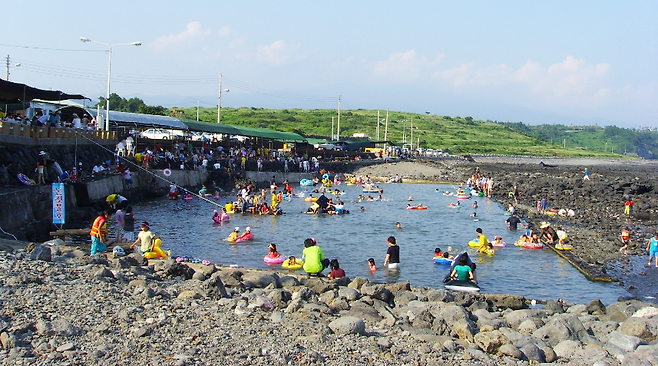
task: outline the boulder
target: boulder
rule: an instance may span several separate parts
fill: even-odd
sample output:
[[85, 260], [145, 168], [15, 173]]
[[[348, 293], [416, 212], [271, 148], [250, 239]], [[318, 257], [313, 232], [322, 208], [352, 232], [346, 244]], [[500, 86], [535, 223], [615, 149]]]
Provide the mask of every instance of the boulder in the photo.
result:
[[502, 294], [497, 293], [493, 294], [484, 294], [485, 300], [490, 303], [492, 308], [497, 309], [506, 309], [519, 310], [528, 308], [525, 297], [517, 295]]
[[290, 289], [296, 286], [299, 286], [300, 284], [299, 280], [296, 277], [287, 275], [285, 276], [280, 277], [280, 282], [282, 287], [288, 289]]
[[227, 298], [229, 296], [224, 285], [220, 276], [216, 273], [211, 276], [211, 278], [203, 282], [201, 288], [205, 293], [209, 297], [213, 299]]
[[201, 294], [198, 291], [194, 290], [186, 290], [181, 292], [180, 292], [177, 297], [179, 299], [196, 299], [201, 298]]
[[511, 344], [505, 344], [500, 347], [498, 351], [499, 355], [511, 357], [519, 360], [523, 359], [524, 356], [522, 352], [516, 347]]
[[131, 256], [126, 256], [122, 257], [116, 258], [112, 260], [112, 266], [115, 268], [121, 268], [126, 269], [130, 268], [134, 266], [140, 266], [140, 262], [138, 260]]
[[226, 271], [223, 270], [216, 272], [221, 279], [224, 285], [228, 287], [238, 287], [242, 285], [241, 278], [243, 274], [239, 271]]
[[343, 299], [344, 299], [349, 302], [355, 301], [359, 299], [361, 297], [361, 293], [357, 290], [352, 288], [346, 287], [340, 287], [338, 291], [338, 296]]
[[633, 352], [638, 346], [642, 345], [646, 345], [647, 343], [644, 339], [640, 338], [618, 331], [615, 331], [610, 334], [608, 341], [608, 343], [617, 347], [626, 352]]
[[565, 310], [563, 306], [560, 302], [553, 300], [547, 300], [542, 309], [546, 314], [551, 315], [558, 313], [563, 313], [566, 311]]
[[375, 323], [380, 322], [383, 318], [375, 308], [366, 305], [360, 302], [354, 302], [346, 315], [358, 318], [368, 322]]
[[101, 278], [110, 278], [114, 279], [115, 278], [113, 273], [107, 268], [103, 267], [94, 273], [94, 277]]
[[511, 328], [518, 330], [519, 325], [524, 321], [532, 318], [537, 317], [541, 318], [545, 317], [545, 313], [538, 309], [526, 309], [522, 310], [518, 310], [505, 314], [504, 318]]
[[658, 319], [649, 319], [637, 317], [632, 317], [621, 323], [618, 329], [619, 331], [629, 335], [641, 338], [648, 342], [652, 341], [658, 338]]
[[30, 257], [29, 255], [30, 260], [40, 260], [48, 262], [52, 261], [52, 255], [51, 248], [48, 246], [41, 245], [37, 245], [34, 249], [30, 254]]
[[565, 340], [558, 343], [553, 349], [555, 353], [558, 357], [567, 359], [571, 358], [574, 354], [582, 349], [581, 343], [577, 341], [569, 340]]
[[657, 307], [649, 306], [650, 307], [645, 307], [638, 310], [631, 316], [633, 317], [648, 318], [651, 318], [658, 315], [658, 309]]
[[366, 284], [361, 287], [361, 293], [366, 296], [367, 296], [387, 302], [390, 302], [392, 299], [392, 294], [387, 288], [382, 285], [372, 284]]
[[604, 304], [602, 303], [600, 299], [597, 299], [593, 300], [588, 304], [586, 309], [588, 314], [597, 315], [602, 315], [606, 313], [606, 308]]
[[282, 289], [276, 289], [269, 293], [269, 298], [276, 307], [281, 308], [285, 308], [290, 300], [292, 300], [292, 295], [289, 291]]
[[298, 291], [292, 294], [292, 298], [293, 300], [298, 299], [305, 300], [309, 300], [316, 296], [315, 292], [309, 288], [307, 287], [301, 287]]
[[328, 291], [333, 290], [338, 288], [338, 285], [335, 283], [330, 281], [326, 281], [320, 278], [311, 278], [306, 282], [305, 286], [311, 289], [318, 294], [322, 294]]
[[460, 338], [468, 341], [472, 343], [474, 339], [474, 335], [476, 331], [476, 327], [474, 323], [468, 319], [461, 319], [457, 320], [450, 324], [454, 333]]
[[361, 335], [365, 333], [365, 323], [360, 319], [356, 317], [350, 316], [343, 316], [329, 323], [329, 327], [334, 333], [339, 334], [359, 334]]
[[541, 348], [533, 343], [526, 343], [519, 349], [525, 356], [528, 360], [534, 362], [538, 363], [542, 363], [546, 362], [545, 358], [544, 353]]
[[386, 284], [385, 286], [388, 290], [392, 292], [399, 291], [409, 291], [411, 290], [411, 286], [409, 281], [402, 281], [404, 282], [399, 282], [391, 284]]
[[612, 321], [596, 321], [590, 323], [586, 325], [584, 324], [593, 335], [604, 343], [607, 342], [609, 335], [619, 327], [619, 323]]
[[242, 281], [245, 285], [249, 287], [264, 288], [271, 284], [272, 284], [277, 288], [281, 287], [278, 276], [274, 273], [271, 273], [263, 271], [250, 271], [242, 275]]
[[614, 303], [610, 305], [606, 308], [606, 316], [607, 320], [615, 321], [620, 323], [624, 321], [629, 317], [630, 317], [638, 310], [649, 305], [636, 300], [629, 300], [627, 301], [621, 301]]
[[485, 352], [490, 354], [494, 354], [498, 353], [500, 347], [511, 342], [504, 334], [497, 330], [487, 332], [481, 332], [477, 333], [474, 337], [474, 342]]
[[589, 336], [587, 331], [576, 315], [572, 314], [557, 314], [549, 318], [545, 325], [533, 333], [533, 336], [537, 338], [545, 341], [552, 346], [556, 345], [560, 342], [569, 339], [569, 340], [580, 341]]
[[349, 283], [347, 287], [359, 290], [363, 285], [369, 282], [366, 278], [358, 277], [356, 277]]
[[199, 271], [195, 271], [192, 277], [193, 280], [201, 281], [205, 281], [207, 279], [206, 275], [202, 272]]
[[166, 276], [176, 277], [180, 276], [183, 280], [188, 280], [192, 278], [194, 274], [194, 270], [188, 266], [184, 264], [179, 262], [175, 262], [174, 260], [168, 259], [163, 266], [163, 271]]

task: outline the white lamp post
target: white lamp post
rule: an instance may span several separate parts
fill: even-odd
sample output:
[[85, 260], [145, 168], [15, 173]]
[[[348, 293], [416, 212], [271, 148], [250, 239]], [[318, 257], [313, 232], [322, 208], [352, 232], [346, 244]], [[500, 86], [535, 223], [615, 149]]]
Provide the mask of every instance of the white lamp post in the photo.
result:
[[106, 110], [105, 131], [109, 131], [109, 125], [110, 95], [110, 91], [111, 69], [111, 64], [112, 48], [116, 46], [140, 46], [141, 42], [138, 41], [129, 43], [119, 44], [109, 44], [96, 41], [84, 37], [80, 37], [81, 42], [90, 42], [100, 44], [108, 47], [108, 75], [107, 79], [106, 102]]

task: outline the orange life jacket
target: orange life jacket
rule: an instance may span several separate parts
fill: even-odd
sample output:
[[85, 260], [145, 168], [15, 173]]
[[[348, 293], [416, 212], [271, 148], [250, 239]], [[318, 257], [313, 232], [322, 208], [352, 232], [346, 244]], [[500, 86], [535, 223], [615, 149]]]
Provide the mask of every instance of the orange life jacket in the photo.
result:
[[629, 233], [630, 232], [626, 230], [622, 230], [621, 234], [622, 238], [626, 240], [627, 239], [628, 239], [630, 235]]
[[105, 217], [101, 215], [96, 218], [93, 223], [90, 232], [90, 236], [99, 237], [97, 238], [102, 238], [106, 236], [106, 219]]

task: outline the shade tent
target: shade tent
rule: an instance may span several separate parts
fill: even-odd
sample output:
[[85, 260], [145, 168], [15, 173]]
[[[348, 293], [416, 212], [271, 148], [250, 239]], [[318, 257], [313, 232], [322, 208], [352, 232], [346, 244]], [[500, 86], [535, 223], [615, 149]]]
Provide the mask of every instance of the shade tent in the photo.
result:
[[23, 84], [10, 82], [6, 80], [0, 79], [0, 103], [26, 103], [34, 99], [40, 99], [48, 101], [58, 101], [72, 99], [90, 99], [82, 95], [76, 94], [68, 94], [58, 90], [43, 90]]
[[189, 120], [182, 120], [189, 130], [194, 131], [216, 133], [254, 137], [266, 138], [284, 142], [305, 142], [306, 138], [296, 133], [278, 131], [262, 128], [252, 128], [240, 126], [234, 126], [209, 122], [201, 122]]
[[[118, 126], [129, 127], [146, 128], [151, 127], [171, 129], [182, 130], [188, 130], [187, 126], [177, 118], [167, 116], [122, 112], [110, 110], [109, 115], [110, 124]], [[87, 110], [91, 115], [96, 116], [96, 110]], [[100, 111], [104, 118], [104, 111]]]

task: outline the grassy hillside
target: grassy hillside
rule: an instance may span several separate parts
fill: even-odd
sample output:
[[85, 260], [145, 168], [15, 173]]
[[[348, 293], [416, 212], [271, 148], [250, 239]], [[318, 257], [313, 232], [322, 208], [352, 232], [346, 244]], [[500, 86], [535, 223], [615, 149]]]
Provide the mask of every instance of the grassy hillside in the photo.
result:
[[[586, 148], [584, 144], [568, 143], [564, 149], [562, 138], [546, 136], [522, 124], [523, 128], [518, 125], [474, 120], [470, 117], [454, 117], [396, 112], [389, 112], [389, 117], [387, 139], [395, 143], [401, 143], [406, 140], [407, 144], [411, 143], [411, 129], [413, 123], [413, 147], [440, 149], [455, 154], [473, 153], [554, 156], [602, 156], [619, 157], [624, 151], [618, 148], [614, 152]], [[337, 111], [332, 109], [317, 109], [311, 110], [291, 109], [244, 108], [221, 108], [221, 122], [225, 124], [267, 128], [283, 131], [299, 133], [306, 136], [330, 138], [332, 129], [332, 117], [334, 117], [334, 134], [337, 129]], [[372, 139], [377, 138], [377, 110], [342, 110], [340, 125], [340, 139], [348, 139], [355, 133], [365, 133]], [[200, 121], [217, 122], [217, 109], [200, 108]], [[380, 140], [385, 138], [385, 123], [386, 111], [380, 111]], [[196, 118], [196, 108], [183, 108], [188, 118]]]

